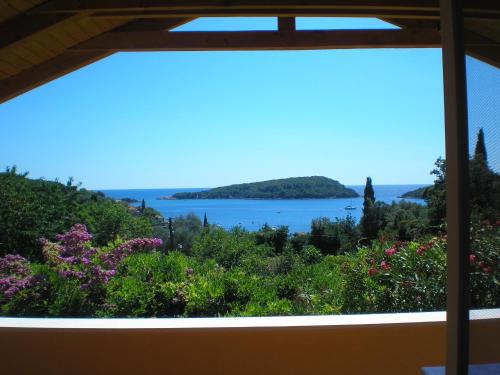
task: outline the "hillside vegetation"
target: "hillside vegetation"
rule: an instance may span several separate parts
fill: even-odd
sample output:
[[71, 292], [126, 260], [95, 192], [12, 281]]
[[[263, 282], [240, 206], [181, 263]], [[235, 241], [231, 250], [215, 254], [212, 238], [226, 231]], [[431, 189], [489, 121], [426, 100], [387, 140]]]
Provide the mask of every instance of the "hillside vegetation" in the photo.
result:
[[401, 198], [408, 198], [421, 199], [425, 199], [425, 195], [426, 191], [431, 187], [429, 186], [425, 186], [405, 193], [401, 195]]
[[296, 199], [319, 198], [349, 198], [358, 197], [358, 195], [354, 190], [347, 188], [335, 180], [319, 176], [314, 176], [310, 177], [299, 177], [273, 180], [251, 183], [238, 184], [216, 188], [200, 192], [187, 192], [174, 194], [172, 198], [181, 199]]

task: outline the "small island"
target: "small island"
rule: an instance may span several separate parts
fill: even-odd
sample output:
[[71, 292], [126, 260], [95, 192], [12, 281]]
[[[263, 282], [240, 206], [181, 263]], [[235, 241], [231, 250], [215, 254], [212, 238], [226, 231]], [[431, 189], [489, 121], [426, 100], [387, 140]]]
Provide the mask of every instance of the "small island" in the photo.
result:
[[400, 198], [407, 198], [420, 199], [424, 199], [429, 186], [425, 186], [425, 187], [418, 188], [418, 189], [407, 192], [401, 195]]
[[163, 197], [158, 199], [312, 199], [335, 198], [354, 198], [360, 196], [353, 190], [346, 187], [337, 181], [326, 177], [318, 176], [310, 177], [298, 177], [232, 185], [221, 187], [199, 192], [183, 192], [174, 194], [172, 197]]

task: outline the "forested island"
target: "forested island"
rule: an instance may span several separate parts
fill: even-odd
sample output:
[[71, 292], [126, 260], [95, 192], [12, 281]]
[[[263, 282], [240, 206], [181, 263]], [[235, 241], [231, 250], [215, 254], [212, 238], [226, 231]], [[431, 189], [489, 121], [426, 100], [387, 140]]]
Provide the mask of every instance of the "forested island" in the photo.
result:
[[312, 176], [310, 177], [298, 177], [232, 185], [221, 187], [199, 192], [183, 192], [174, 194], [172, 197], [163, 197], [158, 199], [310, 199], [333, 198], [354, 198], [360, 196], [353, 190], [346, 187], [337, 181], [326, 177], [318, 176]]

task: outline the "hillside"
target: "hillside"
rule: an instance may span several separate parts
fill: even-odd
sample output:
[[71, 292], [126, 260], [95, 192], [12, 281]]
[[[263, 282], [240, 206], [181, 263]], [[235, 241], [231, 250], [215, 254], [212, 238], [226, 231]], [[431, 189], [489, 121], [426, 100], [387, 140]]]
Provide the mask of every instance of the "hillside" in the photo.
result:
[[18, 175], [14, 169], [4, 173], [0, 173], [0, 256], [10, 253], [16, 253], [31, 259], [42, 259], [40, 240], [43, 236], [51, 241], [56, 234], [65, 232], [73, 225], [77, 223], [85, 224], [94, 235], [93, 239], [96, 244], [103, 245], [119, 236], [123, 238], [130, 238], [148, 236], [152, 235], [153, 229], [150, 220], [144, 215], [132, 215], [128, 209], [128, 204], [114, 201], [105, 197], [102, 193], [92, 192], [71, 184], [70, 180], [66, 185], [58, 182], [27, 178], [26, 174]]
[[412, 191], [407, 192], [402, 195], [401, 194], [401, 198], [406, 198], [423, 199], [425, 198], [425, 194], [429, 187], [430, 186], [425, 186]]
[[289, 199], [332, 198], [352, 198], [360, 196], [354, 190], [347, 188], [335, 180], [319, 176], [313, 176], [311, 177], [299, 177], [273, 180], [251, 183], [238, 184], [216, 188], [205, 191], [192, 193], [188, 192], [178, 193], [174, 194], [172, 198], [177, 199]]

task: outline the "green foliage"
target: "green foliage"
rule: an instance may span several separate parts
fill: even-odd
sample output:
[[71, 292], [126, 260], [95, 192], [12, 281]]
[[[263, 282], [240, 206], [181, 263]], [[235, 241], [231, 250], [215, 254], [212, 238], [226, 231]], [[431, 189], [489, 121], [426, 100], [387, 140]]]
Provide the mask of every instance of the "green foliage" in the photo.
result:
[[107, 284], [107, 299], [103, 309], [99, 311], [98, 315], [103, 316], [132, 317], [169, 317], [183, 315], [186, 304], [184, 293], [189, 278], [189, 274], [193, 261], [177, 251], [164, 256], [157, 252], [135, 254], [125, 259], [120, 267], [116, 276]]
[[446, 188], [445, 183], [446, 163], [444, 159], [438, 158], [435, 163], [435, 167], [430, 173], [435, 176], [434, 185], [428, 188], [424, 197], [427, 202], [429, 223], [430, 227], [437, 231], [443, 227], [446, 216]]
[[266, 223], [255, 235], [257, 245], [266, 244], [272, 247], [276, 253], [282, 253], [284, 249], [288, 239], [288, 227], [286, 226], [271, 227]]
[[401, 198], [408, 198], [421, 199], [425, 199], [426, 194], [428, 189], [430, 186], [425, 186], [405, 193], [401, 195]]
[[192, 255], [192, 247], [196, 237], [202, 232], [202, 224], [199, 218], [193, 213], [190, 213], [184, 216], [179, 216], [172, 219], [173, 227], [174, 249], [178, 250], [188, 255]]
[[335, 255], [346, 252], [355, 251], [356, 249], [359, 238], [359, 232], [355, 222], [351, 216], [341, 219], [337, 218], [334, 222], [327, 218], [321, 218], [313, 220], [311, 226], [310, 238], [309, 242], [318, 249], [325, 255], [331, 254]]
[[486, 149], [484, 136], [484, 132], [482, 128], [480, 128], [477, 135], [477, 139], [476, 143], [474, 156], [473, 159], [478, 162], [480, 163], [487, 164], [487, 153]]
[[53, 239], [56, 234], [64, 232], [77, 223], [84, 223], [91, 230], [98, 245], [103, 245], [117, 237], [129, 238], [151, 236], [153, 230], [150, 220], [146, 217], [135, 217], [129, 213], [127, 205], [107, 199], [100, 193], [91, 192], [73, 185], [71, 181], [64, 185], [60, 183], [47, 181], [41, 179], [35, 180], [26, 178], [26, 174], [18, 175], [14, 166], [5, 173], [0, 173], [0, 256], [9, 253], [16, 253], [33, 260], [41, 260], [41, 247], [37, 240], [42, 237]]
[[493, 224], [488, 221], [483, 222], [473, 222], [471, 229], [471, 244], [470, 267], [470, 282], [471, 298], [470, 302], [471, 308], [496, 308], [500, 307], [500, 221]]
[[324, 177], [314, 176], [312, 177], [301, 177], [273, 180], [251, 183], [239, 184], [215, 188], [210, 190], [199, 192], [176, 193], [172, 196], [177, 199], [242, 199], [246, 198], [261, 199], [291, 199], [314, 198], [344, 198], [357, 197], [358, 195], [354, 190], [347, 188], [337, 181]]
[[379, 230], [383, 227], [383, 215], [382, 211], [384, 206], [382, 203], [378, 202], [376, 203], [373, 186], [372, 185], [372, 179], [368, 176], [366, 182], [364, 192], [363, 211], [363, 215], [360, 222], [361, 232], [363, 237], [368, 240], [371, 240], [376, 238]]
[[[37, 277], [32, 284], [1, 304], [1, 315], [26, 316], [168, 317], [256, 316], [425, 311], [444, 309], [446, 300], [446, 238], [425, 236], [408, 242], [373, 241], [371, 245], [343, 255], [324, 255], [312, 245], [306, 245], [297, 252], [288, 243], [280, 254], [268, 243], [256, 244], [256, 235], [237, 228], [229, 231], [211, 226], [194, 240], [193, 258], [177, 251], [164, 255], [157, 251], [135, 253], [124, 258], [107, 284], [102, 284], [98, 294], [83, 288], [75, 278], [64, 277], [50, 264], [31, 264], [31, 273]], [[473, 227], [471, 244], [473, 255], [471, 259], [471, 303], [473, 307], [499, 307], [500, 296], [499, 275], [500, 223], [476, 222]], [[96, 257], [116, 247], [115, 243], [97, 250]]]
[[372, 247], [363, 249], [356, 254], [345, 257], [342, 267], [348, 287], [344, 289], [344, 312], [348, 313], [371, 312], [396, 312], [438, 310], [445, 309], [446, 297], [446, 255], [445, 240], [437, 238], [433, 238], [428, 241], [390, 244], [374, 242]]
[[402, 201], [398, 203], [393, 202], [390, 206], [386, 206], [385, 221], [385, 226], [379, 230], [379, 237], [395, 240], [406, 241], [421, 237], [429, 231], [428, 226], [427, 208], [419, 204]]
[[238, 227], [228, 231], [218, 227], [213, 227], [208, 231], [203, 232], [200, 236], [195, 239], [192, 249], [194, 256], [201, 261], [212, 259], [221, 266], [228, 269], [232, 267], [240, 265], [243, 257], [250, 254], [256, 250], [261, 253], [266, 252], [266, 247], [261, 245], [256, 247], [253, 235]]

